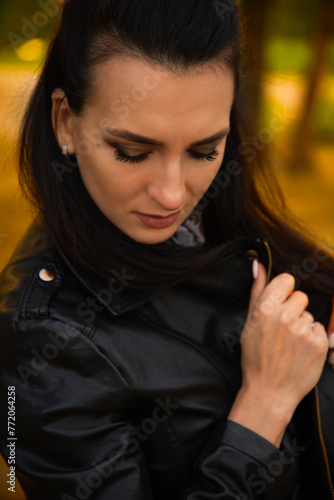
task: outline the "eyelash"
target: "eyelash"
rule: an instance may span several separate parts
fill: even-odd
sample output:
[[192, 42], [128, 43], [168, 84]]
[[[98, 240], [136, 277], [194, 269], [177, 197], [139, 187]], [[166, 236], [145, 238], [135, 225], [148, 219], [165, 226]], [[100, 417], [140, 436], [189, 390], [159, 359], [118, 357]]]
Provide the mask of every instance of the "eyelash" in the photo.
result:
[[[116, 160], [131, 164], [138, 163], [145, 161], [148, 157], [150, 153], [147, 153], [136, 156], [131, 156], [127, 155], [119, 149], [116, 149], [115, 156]], [[214, 161], [220, 153], [215, 149], [213, 151], [207, 154], [204, 154], [193, 151], [189, 152], [191, 156], [195, 159], [206, 161]]]

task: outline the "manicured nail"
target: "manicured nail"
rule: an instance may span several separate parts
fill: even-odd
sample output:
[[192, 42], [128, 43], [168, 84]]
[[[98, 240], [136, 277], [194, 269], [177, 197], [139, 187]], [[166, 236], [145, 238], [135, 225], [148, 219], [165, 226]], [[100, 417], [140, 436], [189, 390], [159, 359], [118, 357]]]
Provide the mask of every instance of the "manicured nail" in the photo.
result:
[[253, 262], [252, 266], [253, 276], [254, 280], [256, 280], [258, 276], [258, 265], [259, 263], [257, 259], [254, 259]]
[[330, 365], [334, 365], [334, 351], [331, 351], [328, 356], [328, 362]]
[[334, 333], [330, 333], [328, 339], [329, 337], [329, 348], [334, 349]]

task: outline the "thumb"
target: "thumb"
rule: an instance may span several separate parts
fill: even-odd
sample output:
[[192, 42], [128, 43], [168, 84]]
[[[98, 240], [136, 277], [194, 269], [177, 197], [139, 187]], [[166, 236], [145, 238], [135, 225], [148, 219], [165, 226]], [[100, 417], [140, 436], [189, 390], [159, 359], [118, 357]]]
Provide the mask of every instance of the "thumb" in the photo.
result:
[[[251, 311], [257, 301], [264, 290], [266, 286], [267, 277], [267, 273], [265, 268], [262, 264], [258, 263], [258, 267], [257, 276], [253, 284], [251, 291], [249, 307], [249, 311]], [[254, 265], [256, 269], [256, 264], [254, 264]]]

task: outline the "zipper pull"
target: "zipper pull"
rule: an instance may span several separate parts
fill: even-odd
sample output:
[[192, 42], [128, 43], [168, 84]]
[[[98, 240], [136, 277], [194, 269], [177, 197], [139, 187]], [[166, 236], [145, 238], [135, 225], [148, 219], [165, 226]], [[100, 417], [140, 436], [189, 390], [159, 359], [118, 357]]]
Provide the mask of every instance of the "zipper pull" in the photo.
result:
[[[268, 257], [268, 261], [267, 278], [266, 285], [268, 285], [271, 279], [272, 267], [273, 262], [271, 249], [268, 241], [259, 238], [256, 240], [259, 245], [264, 245], [266, 249]], [[259, 262], [259, 253], [255, 250], [251, 249], [246, 252], [246, 256], [247, 256], [249, 260], [253, 261], [253, 273], [254, 279], [257, 279], [255, 278], [256, 272], [256, 265], [254, 262], [257, 261]]]
[[271, 279], [272, 268], [273, 262], [271, 249], [268, 241], [267, 240], [263, 240], [263, 243], [267, 251], [268, 257], [268, 263], [267, 278], [267, 282], [266, 284], [268, 285]]

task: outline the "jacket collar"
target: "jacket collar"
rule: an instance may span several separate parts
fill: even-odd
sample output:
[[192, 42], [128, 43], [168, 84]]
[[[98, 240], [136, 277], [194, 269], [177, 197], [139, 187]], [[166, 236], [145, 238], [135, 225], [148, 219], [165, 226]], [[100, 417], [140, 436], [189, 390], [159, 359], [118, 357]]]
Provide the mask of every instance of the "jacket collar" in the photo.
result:
[[[13, 259], [15, 261], [35, 258], [44, 265], [55, 261], [59, 264], [64, 263], [90, 294], [114, 316], [116, 316], [132, 310], [148, 301], [157, 294], [165, 285], [150, 289], [134, 289], [127, 285], [134, 278], [127, 275], [125, 268], [120, 272], [113, 271], [113, 275], [108, 284], [104, 283], [81, 267], [73, 265], [63, 253], [50, 230], [46, 226], [41, 218], [37, 218], [32, 224], [28, 230], [16, 251]], [[222, 248], [222, 252], [217, 265], [224, 265], [225, 262], [238, 255], [244, 255], [251, 251], [250, 258], [252, 254], [257, 253], [261, 261], [268, 267], [268, 254], [263, 240], [256, 238], [247, 237], [229, 242]]]
[[158, 293], [162, 286], [151, 289], [131, 289], [127, 284], [134, 278], [127, 274], [124, 267], [121, 272], [113, 270], [109, 283], [103, 283], [80, 266], [74, 267], [59, 247], [57, 243], [55, 242], [58, 251], [64, 261], [71, 271], [86, 289], [91, 294], [113, 315], [116, 316], [127, 312], [141, 305], [149, 300]]

